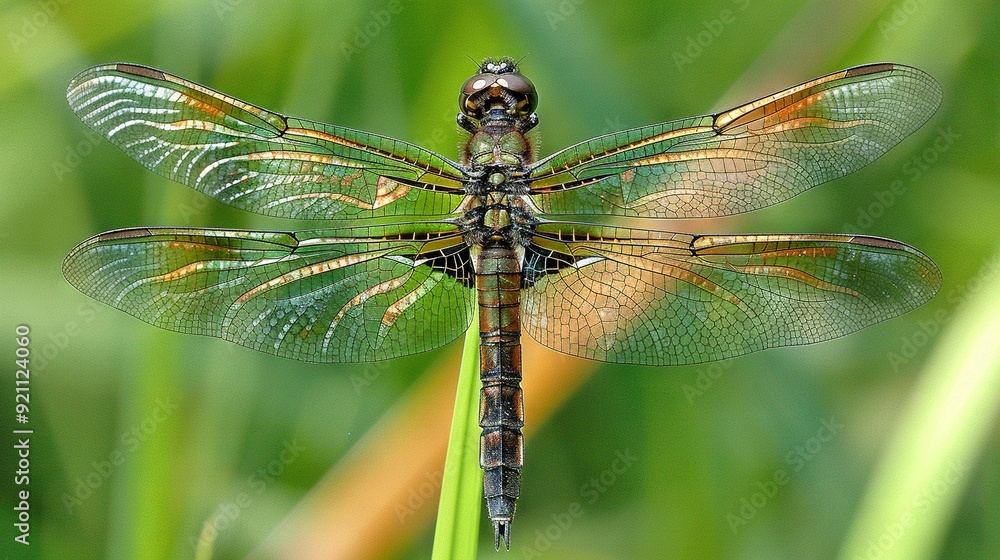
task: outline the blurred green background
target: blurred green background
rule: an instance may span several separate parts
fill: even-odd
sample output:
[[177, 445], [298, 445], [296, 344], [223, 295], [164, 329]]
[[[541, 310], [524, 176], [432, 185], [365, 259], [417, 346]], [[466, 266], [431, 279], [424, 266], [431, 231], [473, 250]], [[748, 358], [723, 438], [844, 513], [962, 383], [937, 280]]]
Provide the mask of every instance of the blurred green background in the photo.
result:
[[[526, 393], [527, 420], [536, 429], [526, 444], [526, 468], [509, 558], [873, 559], [878, 558], [1000, 559], [1000, 441], [994, 420], [1000, 391], [991, 372], [974, 374], [998, 344], [996, 331], [975, 328], [977, 310], [990, 320], [1000, 227], [1000, 5], [990, 0], [717, 0], [701, 2], [561, 0], [469, 2], [229, 0], [142, 3], [86, 0], [4, 1], [0, 10], [0, 341], [3, 377], [3, 549], [10, 558], [353, 558], [428, 558], [440, 471], [413, 473], [411, 456], [393, 455], [393, 441], [440, 442], [446, 435], [422, 428], [414, 411], [450, 410], [455, 386], [445, 381], [462, 343], [425, 355], [374, 365], [312, 365], [266, 356], [222, 341], [161, 331], [84, 297], [62, 280], [60, 262], [73, 245], [100, 231], [139, 225], [288, 229], [301, 224], [241, 213], [146, 171], [78, 121], [66, 105], [64, 89], [74, 74], [93, 64], [122, 60], [151, 65], [276, 111], [394, 136], [455, 157], [457, 90], [483, 56], [514, 55], [538, 88], [542, 155], [600, 133], [719, 110], [829, 72], [866, 62], [893, 61], [916, 65], [941, 81], [945, 102], [930, 123], [870, 167], [769, 209], [721, 221], [666, 226], [720, 232], [852, 232], [890, 237], [916, 246], [936, 260], [945, 277], [941, 293], [920, 310], [846, 337], [814, 346], [773, 350], [711, 365], [669, 368], [608, 366], [545, 356], [525, 363], [525, 377], [546, 376], [551, 368], [573, 368], [573, 382], [549, 395]], [[13, 544], [13, 331], [19, 323], [32, 327], [31, 546]], [[416, 481], [387, 507], [377, 496], [399, 476]], [[967, 367], [942, 349], [951, 341], [983, 353]], [[480, 557], [494, 557], [491, 529], [483, 519]], [[310, 524], [324, 511], [345, 522]], [[549, 406], [554, 412], [544, 421], [532, 412]], [[304, 553], [304, 541], [328, 544]]]

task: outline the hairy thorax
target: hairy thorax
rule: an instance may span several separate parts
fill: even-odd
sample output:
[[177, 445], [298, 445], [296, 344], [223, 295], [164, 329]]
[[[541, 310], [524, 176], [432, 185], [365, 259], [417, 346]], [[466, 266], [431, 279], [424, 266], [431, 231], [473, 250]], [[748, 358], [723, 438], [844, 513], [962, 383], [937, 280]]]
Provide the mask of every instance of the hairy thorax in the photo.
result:
[[473, 245], [518, 248], [528, 244], [537, 220], [533, 217], [537, 211], [528, 196], [527, 174], [529, 165], [534, 159], [533, 143], [527, 134], [521, 130], [517, 120], [504, 115], [484, 118], [480, 127], [471, 134], [465, 144], [462, 155], [463, 162], [473, 173], [466, 185], [466, 198], [461, 207], [464, 212], [463, 224], [466, 228], [466, 241]]

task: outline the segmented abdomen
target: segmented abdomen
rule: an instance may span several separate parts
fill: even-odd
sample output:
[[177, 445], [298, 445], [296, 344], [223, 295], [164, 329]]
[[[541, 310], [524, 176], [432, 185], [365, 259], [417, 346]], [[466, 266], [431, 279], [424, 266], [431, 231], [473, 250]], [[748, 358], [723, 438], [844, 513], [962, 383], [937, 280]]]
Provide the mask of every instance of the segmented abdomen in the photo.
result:
[[481, 346], [480, 376], [482, 384], [480, 406], [481, 446], [480, 463], [484, 471], [484, 492], [491, 520], [502, 528], [512, 519], [519, 491], [523, 452], [523, 404], [521, 387], [520, 302], [521, 258], [513, 249], [488, 247], [483, 248], [477, 262], [476, 285], [478, 293]]

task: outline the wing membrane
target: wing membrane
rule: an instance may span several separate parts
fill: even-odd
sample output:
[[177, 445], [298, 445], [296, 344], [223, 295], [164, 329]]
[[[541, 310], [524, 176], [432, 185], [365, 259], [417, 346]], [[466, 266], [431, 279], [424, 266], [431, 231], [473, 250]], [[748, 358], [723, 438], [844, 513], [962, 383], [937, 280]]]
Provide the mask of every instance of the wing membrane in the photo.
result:
[[80, 244], [64, 261], [64, 273], [69, 282], [84, 293], [151, 324], [174, 331], [215, 336], [273, 355], [315, 362], [352, 362], [381, 360], [428, 350], [448, 343], [467, 329], [472, 317], [471, 267], [466, 247], [452, 226], [442, 224], [418, 229], [397, 227], [333, 229], [291, 233], [193, 229], [127, 229], [99, 235]]
[[540, 225], [525, 264], [527, 289], [522, 297], [524, 330], [543, 345], [568, 354], [610, 362], [653, 365], [689, 364], [726, 358], [772, 347], [806, 344], [831, 339], [912, 310], [930, 299], [940, 287], [940, 272], [932, 260], [907, 245], [879, 238], [844, 235], [770, 235], [702, 236], [580, 224], [545, 223]]
[[87, 124], [150, 170], [196, 189], [220, 201], [242, 209], [272, 216], [308, 219], [337, 219], [404, 214], [426, 216], [453, 213], [461, 201], [462, 172], [455, 164], [438, 155], [408, 143], [355, 130], [283, 116], [240, 101], [207, 88], [151, 68], [127, 64], [113, 64], [90, 68], [73, 79], [66, 94], [73, 111]]
[[875, 160], [927, 121], [941, 102], [941, 88], [930, 76], [914, 68], [890, 63], [856, 67], [807, 82], [723, 113], [653, 125], [601, 136], [568, 148], [540, 161], [531, 172], [536, 203], [543, 212], [551, 214], [608, 214], [641, 217], [683, 218], [724, 216], [753, 210], [781, 202], [817, 185], [848, 174]]

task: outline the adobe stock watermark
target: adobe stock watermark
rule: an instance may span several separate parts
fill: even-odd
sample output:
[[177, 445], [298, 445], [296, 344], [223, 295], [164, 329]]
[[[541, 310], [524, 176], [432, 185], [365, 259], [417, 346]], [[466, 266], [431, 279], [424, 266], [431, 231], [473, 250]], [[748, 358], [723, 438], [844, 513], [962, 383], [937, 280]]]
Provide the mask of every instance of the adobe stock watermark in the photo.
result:
[[180, 204], [177, 209], [180, 216], [181, 225], [186, 226], [192, 225], [204, 212], [208, 206], [209, 197], [201, 192], [192, 192], [188, 201]]
[[394, 505], [394, 510], [399, 524], [403, 525], [431, 500], [438, 495], [446, 473], [450, 473], [452, 469], [459, 468], [458, 463], [447, 464], [444, 469], [435, 469], [423, 474], [415, 485], [411, 486], [406, 496]]
[[620, 115], [617, 114], [612, 117], [608, 116], [604, 118], [604, 127], [599, 134], [602, 135], [618, 132], [624, 130]]
[[549, 9], [545, 9], [545, 15], [550, 27], [553, 31], [557, 30], [561, 25], [568, 21], [571, 16], [575, 14], [579, 6], [587, 0], [560, 0], [555, 10]]
[[1000, 271], [1000, 256], [993, 255], [981, 265], [975, 274], [962, 286], [952, 288], [945, 296], [945, 301], [949, 307], [945, 309], [938, 309], [930, 319], [917, 321], [917, 329], [900, 339], [900, 343], [896, 350], [887, 352], [886, 356], [894, 372], [899, 372], [901, 368], [918, 355], [923, 348], [927, 347], [942, 330], [954, 310], [970, 297], [980, 292], [990, 276]]
[[56, 359], [60, 353], [68, 348], [73, 340], [82, 332], [84, 327], [91, 323], [96, 319], [98, 312], [101, 308], [94, 301], [88, 300], [77, 307], [74, 318], [67, 321], [62, 327], [37, 338], [34, 342], [36, 350], [34, 354], [34, 371], [39, 372], [43, 371], [51, 365], [52, 361]]
[[369, 17], [365, 23], [356, 25], [353, 30], [350, 42], [342, 41], [340, 45], [340, 51], [346, 62], [350, 63], [355, 56], [371, 45], [372, 41], [386, 29], [392, 21], [404, 9], [401, 0], [389, 0], [382, 9], [369, 11]]
[[14, 30], [8, 31], [7, 38], [14, 52], [18, 53], [46, 27], [52, 22], [70, 0], [38, 0], [33, 4], [37, 7], [30, 16], [21, 17], [20, 25]]
[[837, 423], [834, 417], [821, 419], [821, 424], [815, 435], [796, 446], [785, 454], [785, 461], [787, 468], [776, 469], [770, 477], [763, 481], [758, 481], [750, 494], [740, 498], [738, 510], [728, 512], [725, 519], [734, 535], [757, 517], [758, 513], [774, 500], [782, 488], [790, 482], [794, 475], [803, 470], [830, 442], [843, 428], [842, 424]]
[[286, 468], [295, 462], [307, 449], [292, 438], [292, 441], [284, 441], [282, 449], [276, 457], [247, 476], [240, 491], [232, 499], [220, 504], [208, 517], [203, 525], [198, 539], [190, 538], [190, 543], [195, 551], [214, 543], [220, 534], [231, 528], [242, 514], [253, 505], [256, 499], [284, 474]]
[[417, 146], [437, 152], [442, 152], [444, 148], [453, 149], [458, 140], [454, 132], [457, 127], [455, 120], [457, 112], [457, 106], [453, 107], [447, 108], [434, 120], [444, 123], [451, 123], [450, 127], [443, 124], [436, 127], [430, 132], [422, 138], [416, 142]]
[[[176, 208], [180, 218], [180, 226], [198, 225], [198, 221], [208, 208], [210, 198], [228, 206], [239, 207], [231, 200], [226, 200], [227, 197], [231, 197], [231, 192], [216, 193], [212, 196], [199, 190], [187, 189], [183, 191], [189, 194], [188, 200], [179, 204]], [[323, 210], [325, 217], [335, 218], [337, 214], [346, 208], [346, 204], [342, 202], [327, 203]], [[286, 205], [278, 209], [285, 212], [281, 217], [293, 217], [293, 213], [302, 209], [293, 207], [294, 202], [290, 202]], [[296, 187], [296, 183], [292, 183], [292, 188]]]
[[120, 437], [118, 443], [104, 460], [91, 462], [90, 470], [82, 476], [76, 476], [73, 493], [63, 493], [61, 499], [68, 513], [75, 514], [82, 505], [99, 490], [142, 444], [155, 435], [161, 425], [179, 408], [179, 404], [172, 398], [157, 398], [154, 407], [143, 420], [129, 427]]
[[927, 4], [927, 0], [903, 0], [893, 4], [889, 13], [879, 19], [877, 26], [884, 40], [895, 33], [910, 22], [911, 18]]
[[678, 71], [682, 72], [703, 54], [723, 33], [727, 29], [734, 24], [740, 12], [744, 12], [750, 6], [750, 0], [729, 0], [734, 8], [728, 7], [721, 10], [715, 18], [702, 21], [702, 29], [693, 35], [688, 35], [683, 49], [673, 51], [671, 56]]
[[681, 388], [685, 398], [689, 405], [693, 405], [695, 401], [702, 396], [718, 382], [733, 366], [734, 360], [724, 360], [709, 363], [701, 366], [692, 383], [685, 383]]
[[424, 473], [415, 486], [411, 487], [405, 499], [396, 503], [394, 509], [399, 524], [402, 525], [419, 511], [428, 501], [437, 495], [442, 485], [445, 469], [437, 469], [432, 471]]
[[361, 372], [352, 374], [349, 379], [356, 394], [361, 394], [362, 390], [371, 386], [373, 382], [382, 376], [389, 368], [385, 361], [369, 362], [364, 364]]
[[246, 0], [212, 0], [212, 6], [219, 20], [224, 21], [228, 15], [236, 11], [236, 8], [244, 4]]
[[865, 206], [858, 206], [857, 211], [857, 220], [853, 223], [844, 223], [843, 231], [855, 232], [868, 229], [891, 208], [907, 193], [910, 185], [919, 181], [929, 169], [939, 161], [944, 154], [950, 151], [961, 135], [953, 130], [951, 126], [939, 127], [936, 135], [923, 150], [909, 158], [902, 166], [900, 176], [890, 182], [886, 189], [873, 193], [871, 202]]
[[548, 550], [572, 528], [576, 520], [583, 516], [585, 512], [585, 504], [593, 506], [609, 491], [633, 465], [638, 460], [637, 456], [632, 454], [628, 448], [623, 451], [616, 451], [614, 458], [609, 466], [580, 487], [579, 493], [581, 500], [573, 501], [561, 511], [551, 514], [552, 522], [542, 529], [536, 529], [534, 533], [534, 539], [530, 545], [523, 545], [520, 550], [521, 558], [526, 560], [534, 558], [539, 558]]
[[953, 492], [969, 470], [968, 466], [952, 461], [948, 466], [947, 470], [938, 477], [927, 487], [919, 491], [913, 498], [908, 507], [904, 509], [892, 523], [885, 527], [883, 531], [869, 542], [863, 555], [855, 555], [855, 560], [878, 560], [897, 545], [912, 529], [919, 516], [926, 512], [943, 498]]
[[83, 134], [83, 138], [74, 143], [65, 146], [62, 159], [51, 161], [51, 168], [57, 180], [61, 182], [77, 168], [82, 164], [83, 160], [93, 152], [95, 148], [102, 140], [101, 136], [92, 130], [88, 128]]

